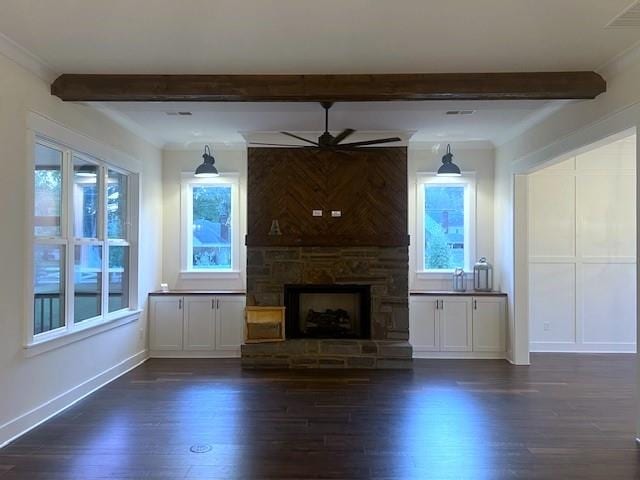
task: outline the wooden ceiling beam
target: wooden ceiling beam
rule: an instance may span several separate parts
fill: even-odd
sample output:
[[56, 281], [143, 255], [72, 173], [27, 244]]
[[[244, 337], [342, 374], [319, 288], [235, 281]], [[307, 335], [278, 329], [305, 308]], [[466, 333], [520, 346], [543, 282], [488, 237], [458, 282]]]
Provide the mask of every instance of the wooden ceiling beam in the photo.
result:
[[606, 81], [596, 72], [554, 72], [423, 74], [357, 74], [335, 75], [186, 75], [64, 74], [58, 77], [51, 86], [51, 93], [65, 101], [131, 101], [172, 102], [176, 101], [231, 102], [307, 102], [330, 101], [415, 101], [438, 100], [527, 100], [592, 99], [606, 91]]

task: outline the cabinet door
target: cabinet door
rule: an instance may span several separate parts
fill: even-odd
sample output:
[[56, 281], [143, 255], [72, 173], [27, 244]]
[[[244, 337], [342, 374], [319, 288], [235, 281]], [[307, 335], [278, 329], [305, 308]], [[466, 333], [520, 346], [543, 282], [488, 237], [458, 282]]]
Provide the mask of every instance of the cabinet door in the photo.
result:
[[473, 350], [481, 352], [504, 352], [506, 349], [505, 334], [506, 326], [506, 303], [504, 298], [486, 297], [477, 297], [473, 299]]
[[160, 351], [173, 351], [182, 350], [183, 342], [183, 298], [174, 296], [155, 296], [150, 298], [150, 349]]
[[245, 296], [222, 296], [216, 299], [217, 312], [216, 317], [216, 349], [222, 351], [239, 351], [240, 346], [243, 342], [244, 336]]
[[471, 311], [472, 299], [467, 297], [455, 298], [457, 297], [445, 297], [441, 299], [439, 314], [440, 320], [440, 350], [444, 351], [463, 352], [472, 350], [472, 315]]
[[188, 351], [206, 351], [215, 349], [215, 298], [207, 296], [193, 296], [189, 297], [185, 297], [184, 349]]
[[433, 297], [421, 297], [415, 296], [410, 299], [410, 341], [415, 351], [437, 351], [440, 349], [437, 305], [439, 300]]

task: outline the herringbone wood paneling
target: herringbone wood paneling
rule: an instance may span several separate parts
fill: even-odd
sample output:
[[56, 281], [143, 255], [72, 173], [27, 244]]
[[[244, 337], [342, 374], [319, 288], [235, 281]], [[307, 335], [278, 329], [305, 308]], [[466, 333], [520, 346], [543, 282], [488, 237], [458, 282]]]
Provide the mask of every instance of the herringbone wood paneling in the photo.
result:
[[[248, 245], [359, 245], [384, 246], [407, 245], [407, 148], [390, 148], [366, 148], [349, 151], [334, 151], [300, 148], [250, 148], [248, 159]], [[271, 221], [278, 220], [283, 235], [279, 237], [268, 237]], [[343, 215], [338, 218], [331, 218], [331, 210], [340, 210]], [[323, 210], [323, 217], [312, 217], [313, 209]]]

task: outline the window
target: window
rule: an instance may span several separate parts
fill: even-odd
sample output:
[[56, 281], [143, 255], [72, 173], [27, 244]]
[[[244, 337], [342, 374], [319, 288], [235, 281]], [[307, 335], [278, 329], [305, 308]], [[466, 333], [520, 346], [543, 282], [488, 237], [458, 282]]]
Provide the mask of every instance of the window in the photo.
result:
[[183, 246], [183, 273], [201, 273], [234, 272], [238, 269], [238, 252], [237, 177], [228, 174], [217, 178], [197, 179], [185, 173], [182, 186], [183, 208], [182, 214]]
[[32, 342], [60, 336], [109, 319], [109, 315], [130, 309], [131, 250], [130, 245], [129, 174], [111, 168], [101, 161], [43, 139], [37, 138], [34, 148], [33, 287], [33, 315]]
[[475, 195], [475, 180], [473, 175], [467, 174], [460, 177], [440, 177], [433, 175], [419, 175], [418, 188], [418, 215], [419, 259], [420, 265], [418, 270], [429, 272], [448, 272], [460, 267], [469, 272], [474, 253]]

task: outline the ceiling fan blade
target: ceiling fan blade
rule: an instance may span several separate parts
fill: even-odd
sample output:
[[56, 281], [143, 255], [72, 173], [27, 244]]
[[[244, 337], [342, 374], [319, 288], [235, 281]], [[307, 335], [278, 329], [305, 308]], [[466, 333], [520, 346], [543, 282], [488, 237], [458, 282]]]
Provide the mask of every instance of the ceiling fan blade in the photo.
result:
[[276, 144], [268, 143], [254, 142], [250, 142], [249, 145], [271, 146], [282, 147], [299, 147], [308, 148], [305, 146], [289, 144]]
[[402, 141], [402, 139], [398, 137], [392, 137], [390, 138], [385, 138], [373, 140], [364, 141], [348, 143], [339, 145], [341, 147], [353, 147], [379, 144], [397, 142]]
[[309, 143], [315, 146], [319, 146], [320, 145], [316, 142], [296, 135], [288, 132], [282, 131], [280, 133], [299, 140]]
[[332, 144], [332, 145], [336, 145], [351, 135], [355, 132], [355, 131], [356, 130], [347, 128], [340, 133], [333, 139]]

